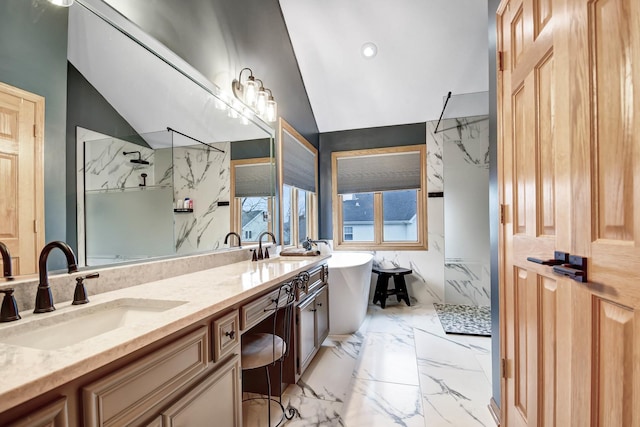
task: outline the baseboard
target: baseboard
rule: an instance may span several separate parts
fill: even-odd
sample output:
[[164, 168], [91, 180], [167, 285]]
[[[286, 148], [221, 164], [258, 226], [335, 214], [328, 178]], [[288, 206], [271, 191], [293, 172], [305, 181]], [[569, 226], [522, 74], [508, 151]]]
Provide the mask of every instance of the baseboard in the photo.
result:
[[498, 427], [500, 426], [500, 409], [497, 404], [495, 400], [491, 398], [489, 403], [488, 408]]

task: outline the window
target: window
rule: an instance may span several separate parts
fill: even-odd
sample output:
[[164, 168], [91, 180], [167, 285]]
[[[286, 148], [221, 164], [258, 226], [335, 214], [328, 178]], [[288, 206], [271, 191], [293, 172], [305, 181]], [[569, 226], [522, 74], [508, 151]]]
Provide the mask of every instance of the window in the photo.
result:
[[344, 239], [345, 241], [349, 241], [353, 240], [353, 227], [351, 226], [345, 226], [343, 227], [344, 233], [343, 232]]
[[236, 231], [248, 242], [257, 241], [258, 236], [265, 231], [272, 231], [273, 193], [273, 164], [271, 158], [257, 158], [253, 159], [235, 160], [231, 161], [231, 175], [233, 203], [231, 207], [231, 229]]
[[334, 244], [336, 248], [351, 249], [386, 249], [391, 250], [414, 249], [426, 249], [426, 187], [425, 180], [426, 154], [424, 145], [378, 149], [360, 150], [332, 153], [332, 179], [334, 214]]
[[317, 238], [317, 197], [316, 193], [317, 179], [317, 150], [285, 121], [280, 118], [279, 147], [278, 151], [279, 157], [278, 165], [281, 169], [279, 174], [281, 194], [282, 242], [284, 246], [298, 246], [308, 237]]

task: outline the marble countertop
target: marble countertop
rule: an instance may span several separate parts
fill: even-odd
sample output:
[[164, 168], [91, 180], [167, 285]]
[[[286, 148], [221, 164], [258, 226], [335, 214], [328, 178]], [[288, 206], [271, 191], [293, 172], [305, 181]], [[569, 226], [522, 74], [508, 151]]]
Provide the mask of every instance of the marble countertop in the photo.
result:
[[[56, 304], [56, 311], [43, 314], [21, 313], [23, 319], [0, 325], [0, 413], [116, 360], [180, 330], [267, 290], [281, 281], [326, 260], [329, 256], [312, 257], [283, 257], [255, 262], [245, 261], [156, 281], [92, 296], [88, 285], [90, 303], [74, 307], [70, 301]], [[128, 326], [97, 335], [75, 344], [55, 350], [44, 350], [7, 344], [2, 340], [29, 328], [29, 322], [41, 322], [45, 319], [83, 310], [119, 299], [145, 299], [179, 301], [184, 303]]]

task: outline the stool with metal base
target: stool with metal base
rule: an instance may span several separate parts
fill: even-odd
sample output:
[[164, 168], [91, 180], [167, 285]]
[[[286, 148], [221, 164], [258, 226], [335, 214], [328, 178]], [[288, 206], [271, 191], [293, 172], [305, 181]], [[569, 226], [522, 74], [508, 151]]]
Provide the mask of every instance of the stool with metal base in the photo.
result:
[[[292, 419], [298, 412], [295, 408], [283, 408], [281, 393], [276, 400], [271, 394], [271, 382], [269, 368], [279, 362], [279, 384], [282, 384], [282, 368], [283, 360], [287, 356], [290, 346], [293, 305], [295, 298], [296, 289], [303, 284], [305, 279], [309, 281], [309, 276], [306, 272], [299, 275], [291, 281], [282, 284], [277, 298], [274, 302], [273, 329], [272, 333], [248, 333], [242, 336], [241, 355], [242, 372], [261, 368], [265, 369], [267, 384], [267, 396], [250, 398], [242, 401], [257, 400], [267, 400], [268, 408], [268, 423], [271, 423], [271, 402], [277, 403], [282, 411], [282, 416], [275, 426], [279, 426], [283, 421]], [[281, 330], [277, 330], [279, 313], [283, 313]]]

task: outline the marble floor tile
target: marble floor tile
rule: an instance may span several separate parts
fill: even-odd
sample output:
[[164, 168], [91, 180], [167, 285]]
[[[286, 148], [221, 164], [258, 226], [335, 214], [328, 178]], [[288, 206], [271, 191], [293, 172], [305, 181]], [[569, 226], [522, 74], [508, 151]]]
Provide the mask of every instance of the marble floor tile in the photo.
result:
[[410, 334], [415, 327], [436, 332], [444, 333], [434, 308], [432, 304], [415, 304], [409, 307], [403, 303], [395, 305], [390, 305], [383, 309], [378, 306], [369, 306], [368, 314], [367, 318], [369, 322], [367, 332], [405, 333]]
[[416, 353], [418, 361], [422, 366], [429, 365], [433, 367], [450, 368], [466, 371], [482, 371], [480, 364], [474, 355], [469, 344], [460, 339], [450, 335], [443, 336], [426, 331], [415, 329], [414, 334], [416, 349]]
[[425, 423], [422, 407], [422, 398], [418, 386], [357, 379], [354, 382], [351, 394], [343, 409], [342, 420], [343, 425], [347, 427], [385, 427], [389, 426], [424, 427]]
[[418, 377], [416, 357], [413, 335], [406, 335], [369, 332], [367, 336], [363, 348], [359, 363], [356, 368], [355, 377], [359, 379], [363, 379], [403, 384], [418, 385]]
[[491, 375], [492, 371], [492, 364], [491, 355], [489, 354], [476, 354], [475, 356], [479, 363], [490, 385], [492, 384], [492, 379]]
[[[491, 395], [491, 340], [487, 337], [445, 334], [431, 304], [415, 304], [410, 307], [403, 304], [391, 304], [384, 309], [371, 305], [364, 323], [355, 334], [329, 336], [298, 383], [288, 387], [283, 396], [284, 406], [291, 406], [298, 411], [295, 417], [282, 425], [289, 427], [312, 426], [342, 427], [397, 426], [417, 427], [461, 426], [496, 426], [487, 408]], [[244, 427], [260, 427], [266, 424], [266, 401], [252, 401], [243, 405]]]
[[316, 356], [297, 383], [288, 387], [286, 392], [291, 395], [309, 397], [319, 399], [343, 402], [349, 389], [364, 337], [355, 335], [351, 336], [341, 335], [339, 336], [331, 336], [323, 343]]
[[487, 407], [491, 397], [490, 386], [484, 372], [460, 371], [448, 368], [434, 368], [430, 366], [419, 366], [420, 372], [420, 386], [422, 394], [425, 418], [429, 427], [446, 426], [493, 426], [495, 423]]

